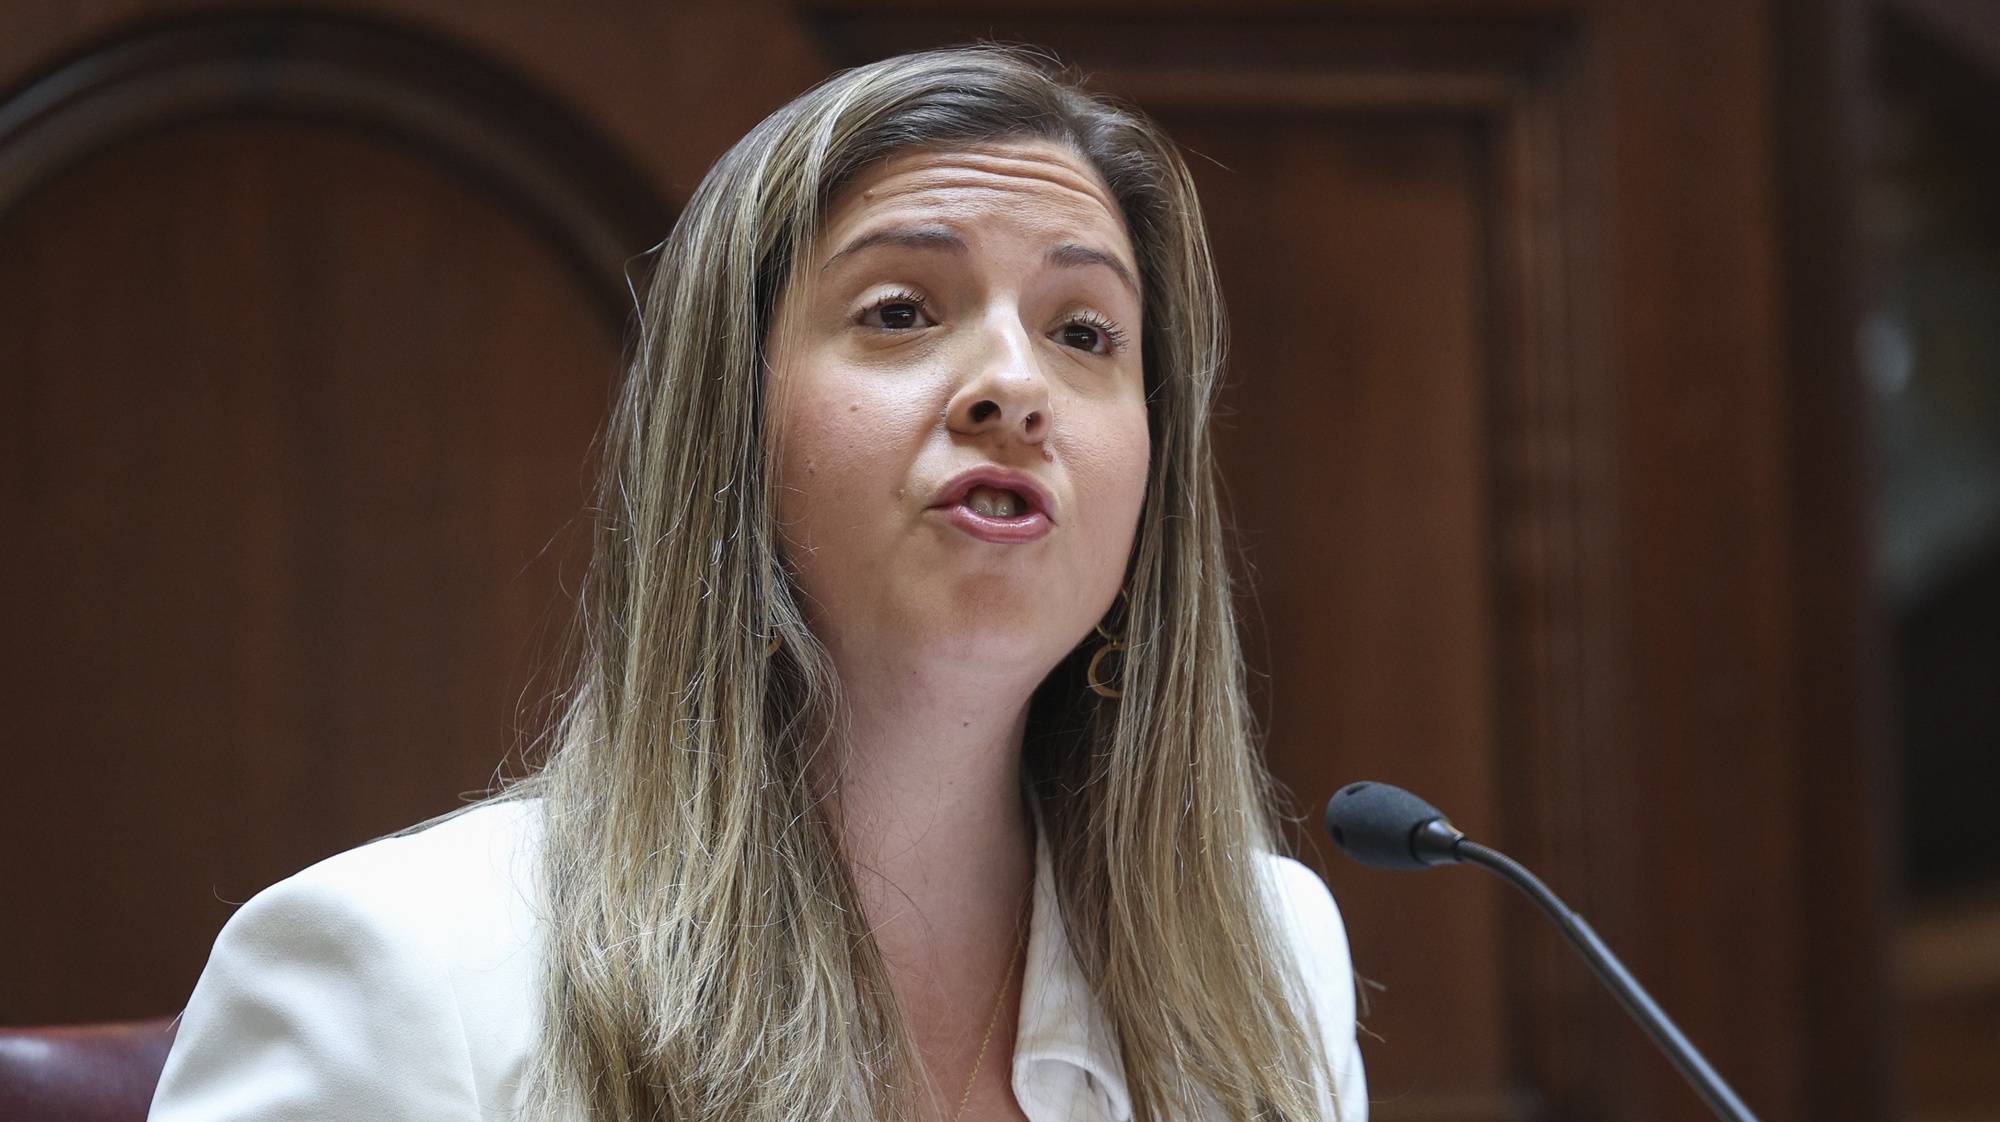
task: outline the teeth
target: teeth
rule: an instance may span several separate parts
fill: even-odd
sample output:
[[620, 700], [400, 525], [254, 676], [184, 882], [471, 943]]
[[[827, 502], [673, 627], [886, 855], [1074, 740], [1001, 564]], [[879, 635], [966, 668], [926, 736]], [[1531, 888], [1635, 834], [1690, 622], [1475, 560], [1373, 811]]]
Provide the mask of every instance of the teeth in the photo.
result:
[[971, 490], [964, 499], [964, 504], [981, 515], [991, 517], [1014, 517], [1025, 509], [1025, 502], [1012, 492], [981, 485]]

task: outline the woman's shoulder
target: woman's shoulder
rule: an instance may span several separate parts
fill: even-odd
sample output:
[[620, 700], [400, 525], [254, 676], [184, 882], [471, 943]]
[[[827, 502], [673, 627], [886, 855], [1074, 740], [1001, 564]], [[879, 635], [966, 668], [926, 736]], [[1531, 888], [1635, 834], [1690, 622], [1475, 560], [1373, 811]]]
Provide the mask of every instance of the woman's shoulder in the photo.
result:
[[532, 874], [540, 817], [539, 799], [497, 799], [469, 806], [334, 854], [274, 884], [264, 891], [333, 892], [351, 898], [356, 905], [398, 908], [414, 901], [465, 902], [471, 897], [482, 896], [498, 881], [513, 881]]
[[1289, 907], [1313, 914], [1305, 917], [1338, 922], [1339, 914], [1330, 891], [1319, 874], [1299, 860], [1276, 853], [1264, 853], [1261, 860], [1261, 872], [1277, 899]]
[[232, 924], [266, 910], [334, 912], [417, 942], [433, 952], [455, 957], [476, 945], [521, 932], [534, 916], [539, 802], [519, 798], [482, 803], [330, 856], [268, 887], [247, 902], [231, 920]]
[[1317, 872], [1295, 859], [1272, 853], [1263, 855], [1261, 873], [1280, 931], [1296, 952], [1309, 989], [1351, 994], [1352, 976], [1349, 947], [1342, 916], [1328, 887]]
[[1365, 1122], [1368, 1114], [1365, 1077], [1357, 1040], [1356, 979], [1344, 922], [1332, 894], [1318, 873], [1300, 862], [1277, 854], [1266, 854], [1261, 871], [1281, 936], [1288, 944], [1299, 972], [1299, 981], [1309, 1001], [1333, 1075], [1338, 1104], [1328, 1116], [1346, 1122]]
[[226, 922], [187, 1007], [155, 1099], [154, 1119], [320, 1118], [324, 1113], [409, 1120], [476, 1117], [479, 1104], [514, 1100], [538, 1023], [541, 959], [534, 873], [540, 808], [531, 802], [498, 800], [329, 857], [257, 893]]

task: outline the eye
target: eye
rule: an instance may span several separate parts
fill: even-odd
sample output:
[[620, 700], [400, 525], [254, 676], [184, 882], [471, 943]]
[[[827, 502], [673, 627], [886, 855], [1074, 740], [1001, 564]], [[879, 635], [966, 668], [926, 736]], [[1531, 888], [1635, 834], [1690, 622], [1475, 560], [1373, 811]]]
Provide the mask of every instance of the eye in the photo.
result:
[[925, 299], [922, 295], [905, 291], [899, 291], [884, 295], [863, 310], [859, 318], [862, 325], [886, 330], [899, 331], [934, 325], [924, 311]]
[[1125, 332], [1103, 316], [1088, 311], [1077, 313], [1057, 331], [1056, 337], [1063, 345], [1101, 355], [1107, 355], [1125, 351], [1127, 344]]

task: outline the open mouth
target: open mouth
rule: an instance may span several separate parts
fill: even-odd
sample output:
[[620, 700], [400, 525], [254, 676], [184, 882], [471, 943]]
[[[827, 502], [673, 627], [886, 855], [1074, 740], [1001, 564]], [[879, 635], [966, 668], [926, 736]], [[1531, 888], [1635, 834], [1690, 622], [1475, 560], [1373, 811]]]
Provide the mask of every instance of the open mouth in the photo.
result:
[[961, 505], [984, 517], [1000, 519], [1022, 519], [1033, 513], [1033, 507], [1025, 497], [1015, 491], [984, 485], [970, 489], [961, 501]]
[[962, 472], [940, 490], [932, 509], [951, 525], [973, 538], [995, 544], [1023, 544], [1040, 541], [1055, 529], [1054, 505], [1050, 493], [1026, 474], [989, 465]]

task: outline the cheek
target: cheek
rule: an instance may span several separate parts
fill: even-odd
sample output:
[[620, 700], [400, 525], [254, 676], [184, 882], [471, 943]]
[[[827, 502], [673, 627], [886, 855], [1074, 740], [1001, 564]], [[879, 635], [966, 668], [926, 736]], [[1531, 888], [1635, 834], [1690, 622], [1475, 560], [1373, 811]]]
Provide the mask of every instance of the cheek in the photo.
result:
[[807, 550], [854, 534], [860, 512], [887, 509], [902, 482], [898, 457], [903, 433], [887, 431], [885, 403], [870, 396], [873, 387], [864, 381], [825, 376], [797, 378], [784, 387], [773, 407], [776, 475], [775, 512], [787, 537]]
[[773, 422], [774, 508], [784, 544], [797, 543], [800, 553], [809, 553], [814, 530], [813, 513], [823, 508], [822, 498], [829, 484], [829, 475], [842, 469], [840, 450], [845, 443], [825, 422], [826, 396], [819, 387], [794, 372], [774, 381]]
[[1146, 494], [1150, 461], [1150, 445], [1147, 415], [1142, 403], [1136, 403], [1113, 414], [1098, 430], [1098, 438], [1082, 443], [1073, 454], [1084, 493], [1092, 497], [1092, 551], [1105, 555], [1102, 563], [1117, 570], [1113, 580], [1122, 580], [1124, 564], [1132, 546], [1138, 518]]

